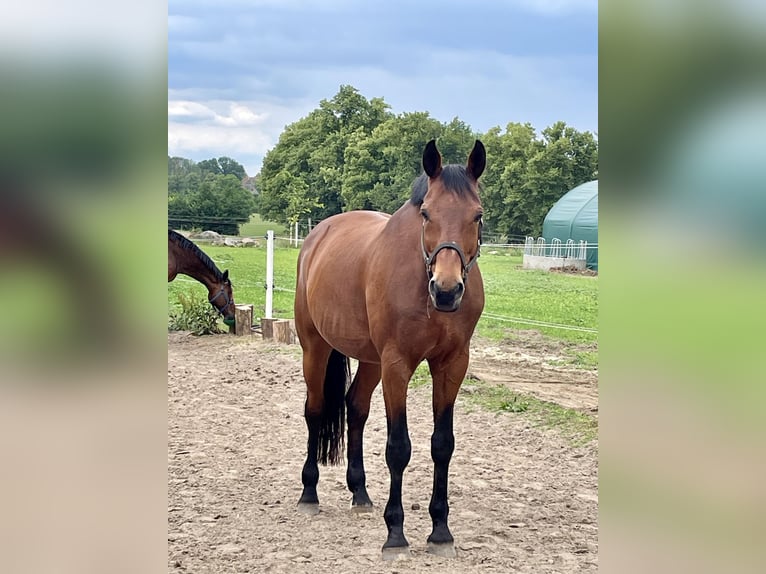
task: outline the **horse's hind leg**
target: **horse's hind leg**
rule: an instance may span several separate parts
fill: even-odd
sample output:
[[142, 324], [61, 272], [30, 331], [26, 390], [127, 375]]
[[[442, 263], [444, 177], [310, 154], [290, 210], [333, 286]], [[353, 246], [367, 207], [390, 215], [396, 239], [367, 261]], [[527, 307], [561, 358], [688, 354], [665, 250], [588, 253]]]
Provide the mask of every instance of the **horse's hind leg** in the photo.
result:
[[366, 477], [363, 460], [363, 432], [369, 414], [371, 398], [373, 392], [380, 380], [381, 368], [379, 364], [366, 363], [360, 362], [353, 382], [346, 397], [348, 430], [347, 458], [348, 456], [347, 485], [352, 494], [351, 508], [356, 511], [371, 511], [373, 504], [366, 490]]
[[308, 431], [307, 456], [302, 472], [303, 491], [298, 503], [298, 511], [307, 514], [315, 514], [319, 512], [319, 502], [317, 492], [317, 485], [319, 477], [318, 458], [319, 442], [324, 402], [324, 382], [328, 359], [332, 349], [320, 338], [315, 338], [310, 345], [305, 339], [300, 339], [304, 346], [303, 359], [303, 368], [307, 389], [307, 396], [305, 404], [305, 419]]

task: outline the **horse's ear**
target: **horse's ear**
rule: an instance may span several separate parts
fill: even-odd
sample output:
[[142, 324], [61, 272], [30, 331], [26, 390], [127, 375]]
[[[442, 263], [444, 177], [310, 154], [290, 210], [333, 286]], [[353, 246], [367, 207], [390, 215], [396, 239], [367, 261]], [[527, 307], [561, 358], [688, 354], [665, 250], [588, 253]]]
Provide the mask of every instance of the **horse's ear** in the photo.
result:
[[478, 180], [485, 168], [486, 164], [486, 151], [484, 146], [481, 141], [477, 139], [468, 159], [466, 170], [474, 179]]
[[222, 278], [224, 282], [228, 281], [228, 273], [229, 273], [228, 269], [224, 271], [223, 274]]
[[426, 174], [431, 178], [437, 177], [441, 172], [442, 167], [441, 164], [441, 157], [436, 147], [435, 140], [431, 139], [428, 143], [425, 148], [423, 156], [423, 166]]

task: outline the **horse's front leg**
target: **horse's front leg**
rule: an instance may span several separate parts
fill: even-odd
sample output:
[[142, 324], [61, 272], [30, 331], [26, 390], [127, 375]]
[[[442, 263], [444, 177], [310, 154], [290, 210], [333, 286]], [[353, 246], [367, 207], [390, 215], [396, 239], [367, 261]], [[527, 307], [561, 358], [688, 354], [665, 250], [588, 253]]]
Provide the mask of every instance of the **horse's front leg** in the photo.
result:
[[382, 365], [383, 392], [386, 411], [388, 435], [386, 449], [386, 461], [390, 475], [390, 487], [389, 498], [384, 511], [384, 518], [389, 532], [382, 550], [384, 560], [391, 560], [401, 555], [409, 555], [409, 544], [403, 532], [404, 513], [402, 502], [402, 487], [403, 473], [410, 460], [411, 454], [411, 444], [408, 432], [406, 409], [407, 386], [414, 369], [404, 365], [400, 356], [386, 358], [384, 354]]
[[456, 356], [451, 357], [449, 361], [429, 361], [433, 382], [433, 405], [434, 427], [431, 443], [431, 451], [434, 464], [434, 476], [432, 496], [429, 507], [429, 512], [432, 519], [433, 529], [428, 538], [428, 552], [445, 557], [454, 557], [456, 553], [454, 547], [454, 540], [448, 526], [449, 507], [448, 502], [448, 476], [449, 466], [454, 449], [453, 414], [455, 401], [468, 366], [469, 356], [467, 347]]

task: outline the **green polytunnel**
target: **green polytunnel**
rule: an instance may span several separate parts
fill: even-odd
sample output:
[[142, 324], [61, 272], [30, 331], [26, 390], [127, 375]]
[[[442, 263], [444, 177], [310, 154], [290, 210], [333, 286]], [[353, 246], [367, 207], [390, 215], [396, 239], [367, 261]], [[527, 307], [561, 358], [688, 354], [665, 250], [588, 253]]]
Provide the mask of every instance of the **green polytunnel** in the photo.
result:
[[543, 235], [546, 245], [550, 245], [554, 238], [560, 239], [563, 249], [570, 238], [577, 244], [583, 240], [588, 244], [586, 263], [588, 269], [598, 270], [598, 181], [594, 180], [582, 184], [569, 191], [556, 202], [545, 217], [543, 224]]

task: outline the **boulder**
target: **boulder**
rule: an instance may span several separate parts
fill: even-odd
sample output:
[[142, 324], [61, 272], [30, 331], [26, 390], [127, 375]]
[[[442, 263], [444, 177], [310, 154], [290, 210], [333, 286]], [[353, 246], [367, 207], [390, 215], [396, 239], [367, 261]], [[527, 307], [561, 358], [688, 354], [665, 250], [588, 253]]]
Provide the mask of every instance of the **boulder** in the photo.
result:
[[210, 230], [207, 230], [194, 234], [190, 236], [196, 239], [213, 240], [220, 238], [221, 236], [220, 234], [214, 231]]

